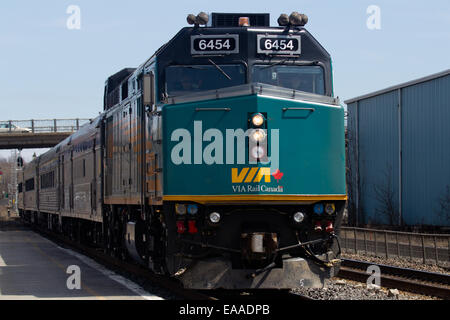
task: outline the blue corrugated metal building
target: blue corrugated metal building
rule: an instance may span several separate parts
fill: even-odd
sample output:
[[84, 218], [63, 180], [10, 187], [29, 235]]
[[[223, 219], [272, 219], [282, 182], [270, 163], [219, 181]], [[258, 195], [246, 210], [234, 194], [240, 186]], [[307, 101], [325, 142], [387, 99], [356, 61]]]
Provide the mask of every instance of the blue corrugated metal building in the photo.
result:
[[348, 110], [347, 135], [348, 152], [347, 157], [348, 168], [347, 177], [349, 200], [349, 215], [353, 214], [357, 224], [403, 224], [411, 226], [425, 225], [430, 226], [450, 226], [450, 69], [443, 72], [392, 87], [345, 101]]

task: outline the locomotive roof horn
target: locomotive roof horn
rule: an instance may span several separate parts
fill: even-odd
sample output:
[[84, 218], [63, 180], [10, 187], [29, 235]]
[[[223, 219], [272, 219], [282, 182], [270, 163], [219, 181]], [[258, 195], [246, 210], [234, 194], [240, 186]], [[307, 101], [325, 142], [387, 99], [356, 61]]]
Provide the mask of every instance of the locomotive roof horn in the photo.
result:
[[187, 20], [188, 24], [197, 26], [200, 25], [205, 25], [207, 24], [209, 20], [209, 16], [208, 14], [204, 12], [200, 12], [196, 17], [194, 14], [190, 14], [187, 16]]
[[308, 21], [308, 17], [304, 14], [301, 14], [297, 12], [292, 12], [289, 16], [286, 14], [281, 14], [279, 18], [278, 17], [278, 22], [279, 26], [302, 26], [306, 25]]

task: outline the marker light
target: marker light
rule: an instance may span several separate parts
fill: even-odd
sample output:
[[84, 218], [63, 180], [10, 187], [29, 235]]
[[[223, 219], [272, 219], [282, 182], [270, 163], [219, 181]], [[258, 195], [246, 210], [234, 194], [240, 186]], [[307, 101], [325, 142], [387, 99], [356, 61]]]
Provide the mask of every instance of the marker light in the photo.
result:
[[266, 137], [266, 132], [264, 130], [260, 129], [254, 129], [250, 134], [250, 138], [255, 142], [259, 142], [263, 141]]
[[186, 214], [186, 205], [182, 204], [176, 204], [175, 207], [175, 212], [180, 215], [182, 215]]
[[239, 17], [239, 26], [243, 27], [244, 26], [250, 26], [250, 22], [249, 17]]
[[187, 212], [192, 215], [194, 215], [198, 213], [198, 206], [194, 204], [191, 204], [187, 206]]
[[179, 234], [183, 234], [186, 230], [186, 228], [184, 222], [185, 221], [178, 221], [176, 222], [177, 226], [177, 231]]
[[321, 203], [316, 203], [314, 206], [314, 213], [319, 214], [319, 215], [323, 213], [324, 209], [324, 205]]
[[332, 203], [328, 203], [330, 204], [326, 204], [325, 207], [325, 211], [328, 215], [332, 215], [335, 211], [335, 205]]
[[330, 233], [334, 231], [334, 229], [333, 225], [331, 221], [328, 221], [326, 225], [325, 231], [329, 233]]
[[293, 220], [297, 223], [301, 223], [304, 219], [305, 215], [301, 212], [296, 212], [293, 216]]
[[221, 218], [221, 215], [217, 212], [212, 212], [209, 216], [209, 220], [213, 223], [215, 224], [219, 222]]
[[258, 159], [260, 159], [264, 157], [265, 155], [265, 151], [262, 147], [258, 146], [256, 146], [252, 148], [251, 153], [252, 157]]
[[188, 221], [188, 231], [191, 235], [192, 234], [198, 233], [198, 228], [196, 226], [196, 222], [195, 220], [192, 220]]
[[254, 126], [259, 127], [263, 125], [264, 121], [264, 116], [260, 113], [256, 114], [252, 117], [252, 122]]
[[322, 231], [322, 225], [321, 221], [317, 221], [316, 220], [314, 229], [317, 233], [318, 232]]

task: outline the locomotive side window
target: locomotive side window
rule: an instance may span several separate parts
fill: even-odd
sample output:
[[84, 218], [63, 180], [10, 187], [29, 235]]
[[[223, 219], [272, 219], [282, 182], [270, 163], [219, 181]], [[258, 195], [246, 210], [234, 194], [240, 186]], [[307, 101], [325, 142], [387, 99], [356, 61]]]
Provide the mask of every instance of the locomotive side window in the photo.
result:
[[324, 74], [323, 69], [319, 66], [291, 66], [277, 65], [271, 66], [257, 65], [252, 68], [252, 82], [258, 82], [306, 92], [324, 95], [325, 93]]
[[243, 65], [213, 65], [170, 66], [166, 68], [166, 92], [171, 96], [175, 96], [204, 91], [211, 90], [240, 85], [245, 83], [245, 69]]
[[127, 80], [122, 84], [121, 95], [122, 101], [126, 99], [128, 96], [128, 80]]

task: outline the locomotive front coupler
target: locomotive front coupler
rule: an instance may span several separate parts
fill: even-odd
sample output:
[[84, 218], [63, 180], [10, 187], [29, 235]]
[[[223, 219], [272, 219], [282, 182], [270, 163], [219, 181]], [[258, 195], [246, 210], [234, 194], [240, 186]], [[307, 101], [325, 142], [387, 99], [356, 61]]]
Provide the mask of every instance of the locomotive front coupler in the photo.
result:
[[[304, 248], [310, 259], [324, 267], [329, 268], [333, 267], [335, 263], [340, 262], [336, 259], [329, 261], [323, 261], [318, 258], [309, 250], [309, 246], [315, 244], [320, 243], [327, 242], [331, 240], [337, 236], [333, 234], [328, 237], [322, 239], [318, 239], [289, 246], [281, 248], [276, 249], [273, 251], [274, 257], [279, 253], [285, 251], [300, 247]], [[276, 267], [275, 259], [273, 259], [271, 263], [264, 267], [259, 269], [252, 273], [247, 275], [247, 278], [254, 278], [260, 274]]]

